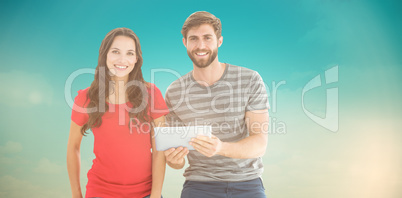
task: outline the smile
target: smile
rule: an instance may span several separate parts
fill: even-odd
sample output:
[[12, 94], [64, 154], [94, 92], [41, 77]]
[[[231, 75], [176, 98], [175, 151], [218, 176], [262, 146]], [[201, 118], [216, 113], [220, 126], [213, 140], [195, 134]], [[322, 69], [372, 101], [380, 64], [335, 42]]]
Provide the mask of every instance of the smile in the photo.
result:
[[197, 56], [204, 56], [208, 54], [207, 52], [199, 52], [201, 53], [196, 53]]
[[127, 66], [117, 65], [113, 65], [117, 68], [120, 69], [127, 69], [129, 67]]

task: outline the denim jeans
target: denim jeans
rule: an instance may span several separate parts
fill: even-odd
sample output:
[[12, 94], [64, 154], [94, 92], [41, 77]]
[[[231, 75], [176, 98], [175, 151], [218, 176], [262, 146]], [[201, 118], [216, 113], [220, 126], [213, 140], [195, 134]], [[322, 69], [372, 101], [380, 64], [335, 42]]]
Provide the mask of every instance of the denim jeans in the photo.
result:
[[181, 195], [181, 198], [266, 198], [265, 191], [261, 178], [259, 178], [248, 181], [240, 182], [210, 182], [188, 181], [190, 180], [185, 181]]

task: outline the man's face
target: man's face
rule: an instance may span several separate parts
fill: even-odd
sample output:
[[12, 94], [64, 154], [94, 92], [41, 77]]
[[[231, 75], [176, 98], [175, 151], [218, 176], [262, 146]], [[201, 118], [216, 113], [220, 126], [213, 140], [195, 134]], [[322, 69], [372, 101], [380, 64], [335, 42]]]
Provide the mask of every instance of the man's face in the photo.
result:
[[212, 26], [208, 24], [204, 24], [197, 27], [194, 27], [189, 30], [187, 34], [187, 38], [183, 38], [183, 42], [187, 49], [187, 53], [194, 64], [195, 65], [200, 68], [204, 68], [208, 66], [216, 59], [218, 51], [218, 47], [222, 44], [222, 36], [218, 40], [215, 34], [214, 30]]

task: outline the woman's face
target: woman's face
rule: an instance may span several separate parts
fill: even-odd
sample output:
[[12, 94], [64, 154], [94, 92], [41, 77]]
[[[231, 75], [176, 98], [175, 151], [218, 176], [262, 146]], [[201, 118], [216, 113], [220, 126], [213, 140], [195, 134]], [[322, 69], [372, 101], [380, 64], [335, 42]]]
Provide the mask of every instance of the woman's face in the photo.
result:
[[133, 69], [137, 60], [135, 42], [132, 38], [125, 36], [116, 36], [107, 54], [106, 63], [109, 70], [111, 74], [113, 80], [127, 80], [129, 74]]

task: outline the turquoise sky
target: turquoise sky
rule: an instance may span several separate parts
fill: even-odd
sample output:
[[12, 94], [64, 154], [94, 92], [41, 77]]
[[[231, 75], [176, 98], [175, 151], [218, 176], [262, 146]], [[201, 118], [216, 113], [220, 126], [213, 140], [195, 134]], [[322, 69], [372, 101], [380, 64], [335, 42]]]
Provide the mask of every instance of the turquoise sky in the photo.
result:
[[[250, 68], [259, 72], [263, 78], [270, 94], [271, 111], [271, 124], [269, 144], [263, 160], [265, 167], [263, 178], [269, 198], [294, 198], [376, 197], [393, 198], [402, 196], [402, 150], [401, 146], [402, 92], [400, 86], [402, 82], [402, 34], [400, 1], [317, 0], [247, 1], [164, 1], [160, 0], [140, 1], [37, 1], [7, 1], [0, 1], [0, 79], [1, 85], [0, 109], [0, 197], [71, 197], [66, 167], [66, 147], [69, 130], [71, 110], [65, 98], [65, 85], [71, 85], [72, 89], [67, 92], [75, 96], [77, 90], [88, 87], [94, 78], [91, 74], [80, 75], [70, 84], [66, 82], [70, 75], [81, 68], [96, 68], [99, 46], [106, 33], [117, 27], [126, 27], [135, 31], [140, 38], [144, 59], [143, 72], [146, 80], [155, 83], [164, 94], [168, 85], [177, 78], [174, 74], [183, 75], [192, 70], [192, 64], [181, 41], [180, 29], [185, 19], [193, 12], [204, 10], [211, 12], [221, 19], [223, 26], [223, 44], [219, 49], [219, 61]], [[182, 170], [177, 171], [168, 168], [163, 195], [168, 198], [178, 197], [183, 183]], [[86, 184], [86, 174], [92, 163], [93, 135], [88, 135], [82, 141], [82, 189]], [[306, 92], [306, 85], [318, 75], [317, 79], [322, 85]], [[328, 94], [327, 90], [337, 91], [337, 97]], [[329, 125], [337, 127], [336, 132], [331, 131]], [[317, 116], [329, 123], [314, 120]], [[151, 80], [151, 74], [156, 71], [155, 80]], [[171, 72], [160, 72], [161, 68]], [[305, 92], [302, 104], [303, 87]]]

